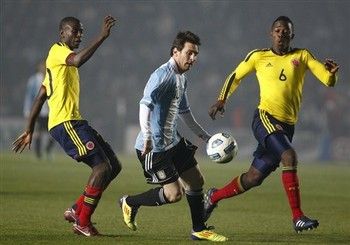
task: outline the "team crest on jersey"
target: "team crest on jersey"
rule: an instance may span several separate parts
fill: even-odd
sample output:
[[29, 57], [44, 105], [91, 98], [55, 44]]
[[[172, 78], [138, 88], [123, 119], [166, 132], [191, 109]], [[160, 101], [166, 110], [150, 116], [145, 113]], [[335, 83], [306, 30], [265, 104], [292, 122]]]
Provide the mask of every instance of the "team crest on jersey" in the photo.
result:
[[293, 59], [291, 62], [294, 67], [296, 68], [300, 65], [300, 61], [297, 59]]
[[87, 146], [85, 147], [89, 150], [93, 150], [95, 146], [93, 142], [92, 141], [88, 141], [85, 146]]
[[281, 125], [277, 124], [275, 125], [276, 129], [281, 130], [283, 130], [283, 127]]
[[162, 180], [166, 178], [166, 174], [165, 174], [164, 170], [161, 170], [156, 173], [156, 174], [158, 178], [158, 179]]

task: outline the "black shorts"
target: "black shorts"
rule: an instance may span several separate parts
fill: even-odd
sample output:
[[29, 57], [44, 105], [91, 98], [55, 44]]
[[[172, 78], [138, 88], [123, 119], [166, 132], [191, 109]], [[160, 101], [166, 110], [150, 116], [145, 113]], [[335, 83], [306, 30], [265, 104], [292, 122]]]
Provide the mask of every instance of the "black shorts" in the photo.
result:
[[140, 162], [144, 171], [144, 175], [148, 183], [153, 184], [166, 184], [171, 183], [177, 180], [182, 173], [198, 164], [194, 156], [197, 147], [187, 140], [186, 141], [183, 137], [178, 144], [172, 148], [166, 151], [162, 152], [150, 152], [145, 156], [141, 156], [141, 151], [136, 150], [137, 155]]

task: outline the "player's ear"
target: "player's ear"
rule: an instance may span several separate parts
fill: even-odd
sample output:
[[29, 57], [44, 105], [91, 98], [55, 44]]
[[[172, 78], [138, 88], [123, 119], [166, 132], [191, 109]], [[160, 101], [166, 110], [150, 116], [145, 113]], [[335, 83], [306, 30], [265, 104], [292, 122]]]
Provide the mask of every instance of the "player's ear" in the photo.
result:
[[291, 40], [294, 39], [295, 35], [294, 32], [291, 36]]
[[175, 56], [178, 54], [179, 50], [175, 47], [172, 52], [172, 55]]
[[64, 36], [64, 30], [62, 28], [60, 31], [60, 37], [63, 38]]

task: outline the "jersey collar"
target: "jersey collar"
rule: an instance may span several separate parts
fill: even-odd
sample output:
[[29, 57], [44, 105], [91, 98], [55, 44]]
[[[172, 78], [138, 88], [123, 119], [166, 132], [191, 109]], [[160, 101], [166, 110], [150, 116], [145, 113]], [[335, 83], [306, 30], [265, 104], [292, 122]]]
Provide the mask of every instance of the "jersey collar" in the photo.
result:
[[176, 62], [173, 57], [171, 57], [168, 62], [169, 62], [171, 67], [174, 69], [175, 73], [179, 74], [178, 68]]

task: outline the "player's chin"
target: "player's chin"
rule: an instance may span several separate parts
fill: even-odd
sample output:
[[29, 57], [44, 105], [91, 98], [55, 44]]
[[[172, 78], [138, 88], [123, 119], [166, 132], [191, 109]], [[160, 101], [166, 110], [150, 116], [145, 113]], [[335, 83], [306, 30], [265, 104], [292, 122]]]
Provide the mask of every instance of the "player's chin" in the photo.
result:
[[183, 70], [187, 71], [191, 69], [192, 65], [193, 64], [186, 64], [185, 67], [185, 69]]

